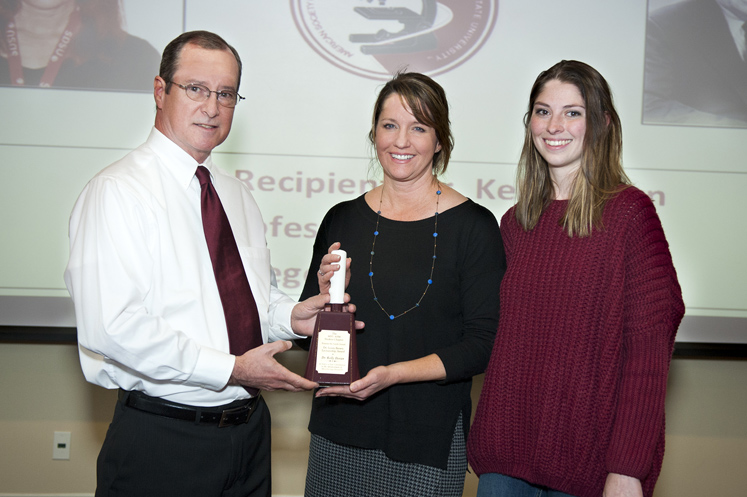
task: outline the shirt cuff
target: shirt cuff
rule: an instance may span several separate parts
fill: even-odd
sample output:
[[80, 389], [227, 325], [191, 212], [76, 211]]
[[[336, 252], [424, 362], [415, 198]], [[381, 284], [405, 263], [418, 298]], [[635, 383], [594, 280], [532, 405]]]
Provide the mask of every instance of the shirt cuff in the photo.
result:
[[281, 302], [277, 302], [272, 305], [269, 339], [269, 342], [280, 340], [290, 340], [304, 338], [308, 337], [294, 333], [291, 327], [291, 316], [293, 309], [297, 303], [290, 298]]
[[191, 376], [190, 375], [189, 383], [197, 385], [201, 387], [216, 391], [224, 388], [227, 384], [232, 374], [235, 362], [235, 356], [218, 350], [206, 347], [202, 347], [196, 364]]

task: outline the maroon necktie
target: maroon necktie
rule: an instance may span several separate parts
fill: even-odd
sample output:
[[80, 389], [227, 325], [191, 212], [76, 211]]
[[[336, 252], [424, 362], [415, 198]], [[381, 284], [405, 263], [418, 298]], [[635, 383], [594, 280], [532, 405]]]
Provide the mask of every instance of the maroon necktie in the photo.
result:
[[[203, 227], [226, 320], [231, 354], [238, 356], [249, 350], [262, 344], [261, 330], [257, 308], [228, 219], [215, 189], [210, 180], [209, 170], [203, 166], [198, 166], [196, 174], [201, 186], [201, 204]], [[246, 388], [251, 393], [256, 395], [257, 389]]]

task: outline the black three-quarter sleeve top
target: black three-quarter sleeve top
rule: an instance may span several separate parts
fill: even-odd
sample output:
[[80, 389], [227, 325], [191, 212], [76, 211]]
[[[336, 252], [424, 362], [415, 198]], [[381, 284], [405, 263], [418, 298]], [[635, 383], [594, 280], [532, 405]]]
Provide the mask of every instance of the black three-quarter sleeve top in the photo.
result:
[[321, 259], [331, 244], [338, 241], [352, 260], [350, 285], [347, 290], [357, 307], [356, 318], [365, 322], [365, 329], [358, 331], [357, 342], [361, 377], [376, 366], [417, 359], [436, 353], [444, 363], [446, 380], [394, 385], [363, 401], [335, 397], [314, 398], [309, 428], [311, 432], [339, 444], [383, 450], [390, 459], [428, 465], [445, 469], [456, 423], [461, 412], [466, 437], [471, 410], [471, 376], [484, 372], [491, 352], [499, 318], [499, 286], [505, 270], [505, 257], [497, 220], [490, 211], [470, 200], [438, 214], [436, 261], [431, 284], [418, 307], [392, 321], [389, 316], [399, 314], [415, 305], [427, 287], [433, 261], [434, 217], [411, 222], [403, 222], [380, 218], [373, 263], [375, 293], [386, 314], [374, 300], [369, 276], [372, 245], [377, 217], [362, 197], [338, 204], [329, 211], [320, 225], [302, 299], [319, 293], [317, 273]]

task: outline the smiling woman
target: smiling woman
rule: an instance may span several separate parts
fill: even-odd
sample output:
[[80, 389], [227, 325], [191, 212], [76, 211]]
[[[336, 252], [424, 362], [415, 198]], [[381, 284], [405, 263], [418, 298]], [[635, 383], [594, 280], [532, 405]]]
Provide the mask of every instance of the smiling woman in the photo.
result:
[[439, 181], [439, 176], [447, 167], [453, 145], [445, 92], [433, 79], [418, 73], [401, 73], [385, 85], [376, 101], [369, 137], [383, 171], [383, 184], [354, 200], [336, 205], [327, 213], [318, 230], [312, 262], [302, 296], [313, 295], [326, 288], [340, 258], [327, 253], [329, 249], [343, 248], [352, 259], [349, 293], [356, 299], [356, 317], [367, 325], [357, 338], [359, 369], [364, 377], [348, 386], [327, 387], [316, 392], [309, 427], [312, 434], [305, 495], [322, 497], [369, 495], [373, 487], [382, 495], [418, 495], [461, 496], [467, 467], [465, 443], [471, 411], [470, 388], [472, 376], [483, 372], [497, 328], [499, 288], [505, 265], [501, 239], [496, 220], [490, 212]]
[[391, 181], [416, 181], [421, 179], [432, 180], [432, 174], [434, 154], [441, 152], [441, 146], [432, 127], [422, 123], [415, 117], [410, 109], [398, 94], [391, 94], [384, 102], [376, 129], [375, 144], [377, 155], [385, 176]]
[[547, 83], [534, 104], [530, 120], [530, 129], [534, 145], [548, 164], [554, 187], [554, 199], [559, 200], [568, 199], [574, 177], [582, 162], [584, 136], [586, 129], [586, 118], [583, 97], [575, 85], [554, 80]]
[[661, 469], [664, 447], [664, 403], [668, 370], [676, 332], [684, 312], [679, 284], [659, 218], [647, 194], [631, 186], [621, 167], [621, 127], [608, 84], [594, 68], [577, 61], [562, 61], [540, 74], [532, 88], [525, 123], [525, 140], [519, 166], [517, 204], [503, 216], [501, 225], [508, 265], [502, 289], [501, 319], [468, 444], [470, 463], [480, 477], [478, 496], [533, 495], [552, 488], [548, 495], [590, 497], [603, 495], [650, 496]]
[[569, 200], [561, 223], [570, 235], [588, 236], [593, 226], [599, 228], [605, 203], [623, 186], [631, 184], [622, 167], [622, 126], [613, 102], [612, 94], [606, 81], [597, 71], [585, 64], [575, 61], [563, 61], [540, 75], [531, 90], [528, 111], [524, 118], [525, 130], [524, 145], [517, 172], [518, 192], [516, 210], [517, 219], [526, 230], [535, 226], [548, 203], [553, 200]]

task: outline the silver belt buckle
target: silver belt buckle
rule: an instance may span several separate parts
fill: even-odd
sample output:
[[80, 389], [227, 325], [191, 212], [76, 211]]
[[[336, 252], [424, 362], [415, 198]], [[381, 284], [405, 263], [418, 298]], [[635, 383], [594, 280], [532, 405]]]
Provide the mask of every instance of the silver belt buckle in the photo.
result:
[[[221, 418], [218, 427], [220, 428], [247, 423], [254, 409], [254, 404], [248, 404], [248, 405], [226, 410], [221, 413]], [[242, 410], [246, 410], [244, 420], [239, 415]]]

